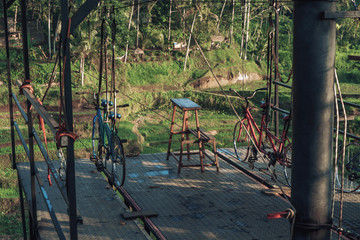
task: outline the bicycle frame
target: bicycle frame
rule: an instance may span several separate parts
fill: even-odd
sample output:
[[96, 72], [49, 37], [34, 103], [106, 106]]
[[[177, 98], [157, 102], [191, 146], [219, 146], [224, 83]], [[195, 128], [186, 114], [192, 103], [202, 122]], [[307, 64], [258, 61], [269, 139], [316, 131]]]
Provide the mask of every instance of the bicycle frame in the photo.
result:
[[[107, 122], [104, 123], [103, 118], [101, 114], [101, 110], [99, 106], [97, 109], [97, 112], [93, 119], [93, 128], [92, 133], [94, 136], [95, 126], [96, 120], [99, 119], [100, 135], [105, 141], [105, 135], [108, 142], [107, 146], [104, 141], [104, 143], [103, 143], [105, 147], [109, 147], [110, 149], [110, 155], [113, 161], [113, 153], [114, 153], [112, 141], [112, 134], [116, 132], [115, 124], [111, 129]], [[95, 156], [97, 154], [93, 152], [93, 156]], [[106, 120], [106, 116], [104, 112], [104, 117]]]
[[[248, 107], [244, 108], [245, 117], [242, 120], [243, 123], [246, 120], [248, 120], [248, 129], [247, 129], [250, 135], [253, 139], [257, 148], [263, 153], [267, 153], [266, 152], [261, 146], [263, 142], [263, 140], [264, 132], [269, 141], [270, 141], [273, 152], [277, 154], [277, 161], [282, 161], [280, 154], [283, 152], [285, 143], [288, 139], [286, 136], [287, 131], [289, 124], [289, 120], [285, 120], [285, 124], [283, 129], [282, 134], [280, 139], [270, 132], [265, 121], [266, 115], [263, 111], [260, 128], [259, 127], [256, 123]], [[242, 129], [245, 126], [241, 126], [239, 130], [240, 132], [239, 137], [240, 137]], [[267, 106], [263, 105], [262, 107], [264, 112]], [[279, 144], [278, 148], [277, 149], [277, 144]], [[258, 138], [256, 134], [258, 134]]]

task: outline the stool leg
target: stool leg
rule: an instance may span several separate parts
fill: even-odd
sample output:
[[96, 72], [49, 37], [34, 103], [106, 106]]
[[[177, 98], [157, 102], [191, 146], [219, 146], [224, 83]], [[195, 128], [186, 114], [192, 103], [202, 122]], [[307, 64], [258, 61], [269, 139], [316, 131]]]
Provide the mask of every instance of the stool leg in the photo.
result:
[[[184, 114], [186, 114], [185, 123], [186, 141], [187, 140], [189, 140], [189, 134], [188, 117], [189, 119], [188, 113], [186, 110]], [[190, 160], [190, 144], [187, 144], [187, 159]]]
[[176, 110], [176, 105], [174, 105], [172, 117], [172, 120], [170, 130], [169, 142], [168, 143], [168, 148], [166, 160], [169, 160], [170, 153], [172, 140], [173, 131], [174, 123], [175, 116]]
[[200, 130], [198, 114], [198, 112], [199, 111], [195, 110], [196, 120], [196, 125], [198, 138], [199, 144], [199, 154], [200, 158], [201, 172], [204, 172], [204, 167], [203, 162], [204, 158], [203, 149], [203, 143], [201, 139]]
[[185, 133], [186, 129], [187, 120], [188, 116], [187, 112], [185, 109], [183, 116], [183, 121], [181, 137], [181, 143], [180, 152], [178, 168], [178, 173], [180, 173], [182, 165], [183, 148], [184, 144], [183, 142], [184, 142]]
[[218, 157], [216, 146], [216, 142], [214, 139], [213, 145], [213, 149], [215, 157], [215, 162], [217, 170], [217, 172], [219, 172], [219, 168]]

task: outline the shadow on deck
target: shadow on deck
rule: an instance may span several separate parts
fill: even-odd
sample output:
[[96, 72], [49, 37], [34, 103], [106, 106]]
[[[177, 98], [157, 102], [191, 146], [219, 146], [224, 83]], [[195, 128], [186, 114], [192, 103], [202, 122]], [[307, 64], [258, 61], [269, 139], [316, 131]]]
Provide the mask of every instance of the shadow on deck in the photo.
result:
[[[177, 175], [177, 163], [173, 158], [166, 162], [166, 153], [152, 154], [147, 154], [137, 157], [127, 158], [127, 177], [124, 188], [141, 209], [154, 211], [159, 215], [150, 219], [166, 239], [290, 239], [290, 222], [285, 219], [267, 220], [267, 213], [280, 212], [290, 207], [288, 202], [278, 194], [264, 194], [274, 183], [268, 175], [255, 170], [248, 170], [266, 182], [263, 184], [228, 163], [233, 161], [245, 168], [244, 164], [234, 159], [231, 149], [219, 149], [220, 157], [220, 172], [216, 172], [216, 167], [207, 167], [202, 174], [199, 168], [185, 168]], [[95, 165], [88, 159], [76, 159], [76, 177], [77, 205], [83, 220], [83, 224], [78, 226], [78, 239], [149, 239], [149, 236], [137, 220], [124, 220], [121, 214], [130, 211], [120, 198], [108, 185], [104, 177], [96, 169]], [[344, 209], [344, 218], [348, 228], [355, 232], [360, 232], [360, 195], [352, 194], [347, 194]], [[46, 190], [67, 238], [69, 233], [67, 209], [55, 187], [50, 187], [46, 183]], [[53, 227], [42, 199], [37, 197], [38, 211], [41, 218], [39, 225], [40, 236], [44, 239], [57, 239], [57, 235]], [[26, 198], [30, 199], [29, 163], [19, 163], [18, 167]], [[46, 164], [42, 162], [35, 162], [45, 182], [47, 171]]]

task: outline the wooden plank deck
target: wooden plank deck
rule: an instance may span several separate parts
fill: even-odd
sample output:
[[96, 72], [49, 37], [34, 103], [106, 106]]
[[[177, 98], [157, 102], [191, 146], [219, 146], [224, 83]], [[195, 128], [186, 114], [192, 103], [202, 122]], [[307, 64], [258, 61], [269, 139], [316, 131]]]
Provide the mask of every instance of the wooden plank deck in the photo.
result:
[[[280, 212], [290, 207], [289, 203], [277, 194], [273, 195], [265, 194], [263, 190], [269, 189], [265, 185], [261, 184], [220, 158], [220, 172], [216, 172], [216, 167], [206, 167], [205, 172], [201, 173], [200, 168], [183, 168], [180, 174], [177, 174], [177, 162], [172, 158], [166, 162], [166, 153], [146, 154], [137, 157], [127, 158], [127, 178], [124, 187], [135, 201], [142, 209], [156, 212], [159, 216], [150, 218], [166, 239], [289, 239], [290, 233], [290, 225], [288, 220], [284, 219], [266, 220], [267, 213]], [[77, 204], [84, 223], [78, 226], [79, 239], [144, 239], [149, 238], [136, 221], [123, 219], [121, 214], [129, 211], [112, 189], [107, 189], [107, 182], [89, 159], [76, 159], [76, 166]], [[360, 206], [360, 194], [345, 194], [344, 216], [345, 226], [350, 227], [352, 231], [360, 233]], [[45, 186], [64, 231], [68, 234], [69, 230], [65, 204], [55, 187]], [[53, 226], [39, 195], [37, 199], [41, 215], [40, 234], [43, 239], [58, 239]], [[19, 170], [27, 198], [29, 194], [29, 168], [28, 163], [18, 163]], [[45, 183], [47, 170], [44, 162], [35, 162]], [[273, 180], [265, 174], [255, 169], [251, 170], [271, 184]], [[231, 149], [219, 149], [223, 157], [233, 158]], [[195, 162], [191, 163], [197, 163], [198, 159], [193, 156]]]
[[[129, 210], [127, 208], [120, 198], [108, 185], [101, 173], [97, 171], [93, 163], [88, 159], [78, 159], [76, 162], [76, 183], [77, 205], [78, 209], [83, 220], [83, 224], [78, 226], [78, 239], [150, 239], [139, 227], [134, 220], [125, 221], [121, 218], [121, 214]], [[70, 239], [69, 219], [65, 202], [56, 186], [49, 186], [47, 178], [47, 167], [45, 162], [36, 162], [36, 164], [45, 186], [44, 186], [66, 238]], [[38, 184], [36, 185], [37, 193], [37, 200], [39, 232], [42, 239], [58, 239], [58, 236], [53, 226], [51, 219], [39, 190]], [[30, 180], [30, 168], [29, 163], [18, 163], [17, 166], [25, 194], [26, 199], [31, 199]]]

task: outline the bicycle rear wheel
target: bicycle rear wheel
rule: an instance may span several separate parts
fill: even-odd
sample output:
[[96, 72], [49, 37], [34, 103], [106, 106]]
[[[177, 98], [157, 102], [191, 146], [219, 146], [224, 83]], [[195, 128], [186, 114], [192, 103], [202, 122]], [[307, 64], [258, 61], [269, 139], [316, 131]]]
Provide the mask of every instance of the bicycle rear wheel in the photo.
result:
[[336, 183], [339, 188], [341, 188], [342, 182], [341, 180], [342, 176], [342, 164], [344, 160], [344, 172], [343, 191], [347, 193], [356, 192], [360, 192], [360, 145], [355, 143], [351, 143], [346, 146], [345, 153], [345, 157], [343, 160], [343, 153], [341, 150], [338, 156], [338, 163], [335, 167], [335, 173]]
[[125, 179], [126, 170], [125, 165], [126, 167], [125, 160], [125, 156], [123, 147], [122, 143], [120, 139], [117, 135], [114, 135], [112, 138], [113, 150], [113, 161], [112, 165], [113, 167], [113, 173], [116, 177], [119, 182], [120, 186], [124, 185]]
[[96, 161], [102, 161], [104, 156], [103, 145], [103, 140], [101, 134], [101, 130], [100, 121], [98, 117], [97, 116], [93, 124], [92, 137], [92, 155], [91, 160]]
[[288, 141], [290, 140], [286, 140], [284, 150], [282, 162], [281, 164], [283, 167], [284, 176], [289, 187], [291, 187], [291, 174], [292, 156], [292, 144]]
[[236, 124], [234, 128], [233, 137], [233, 141], [235, 153], [239, 161], [245, 161], [248, 159], [249, 155], [251, 142], [249, 136], [248, 136], [244, 127], [249, 130], [249, 123], [247, 119], [244, 119], [240, 122], [239, 120]]

